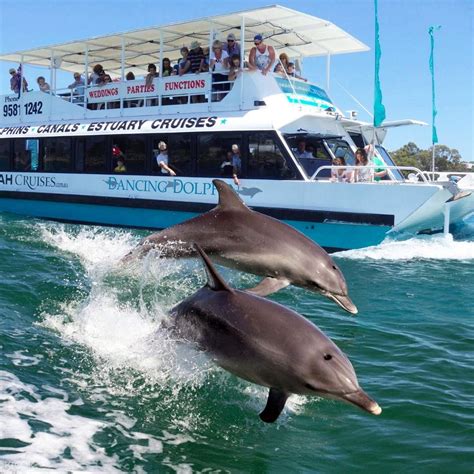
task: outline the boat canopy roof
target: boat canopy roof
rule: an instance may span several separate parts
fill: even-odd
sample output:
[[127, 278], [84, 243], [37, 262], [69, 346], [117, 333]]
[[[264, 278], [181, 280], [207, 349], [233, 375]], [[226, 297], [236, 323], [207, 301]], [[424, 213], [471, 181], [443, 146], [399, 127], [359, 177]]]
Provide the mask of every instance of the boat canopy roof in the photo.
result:
[[43, 66], [74, 72], [83, 72], [86, 56], [88, 65], [100, 63], [107, 72], [119, 74], [122, 70], [122, 46], [124, 50], [124, 67], [128, 69], [132, 68], [137, 72], [146, 72], [148, 63], [156, 63], [160, 56], [176, 60], [181, 57], [180, 52], [181, 47], [190, 45], [192, 41], [200, 41], [203, 46], [209, 44], [210, 39], [218, 38], [224, 41], [229, 33], [234, 33], [238, 42], [242, 41], [241, 32], [243, 26], [245, 34], [244, 48], [247, 55], [253, 44], [254, 35], [262, 34], [266, 43], [273, 46], [279, 53], [285, 52], [291, 57], [300, 57], [321, 56], [368, 51], [369, 47], [329, 21], [277, 5], [204, 18], [196, 20], [140, 29], [21, 51], [0, 55], [0, 60]]

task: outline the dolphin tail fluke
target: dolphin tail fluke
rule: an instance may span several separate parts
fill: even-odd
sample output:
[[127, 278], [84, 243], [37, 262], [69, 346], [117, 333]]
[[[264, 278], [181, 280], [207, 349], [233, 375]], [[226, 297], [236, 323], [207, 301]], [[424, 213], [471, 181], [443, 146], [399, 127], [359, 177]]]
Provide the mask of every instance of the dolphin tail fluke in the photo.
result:
[[283, 288], [287, 287], [291, 283], [285, 279], [277, 279], [272, 277], [268, 277], [263, 279], [259, 284], [252, 288], [245, 290], [253, 294], [264, 297], [270, 294], [278, 291]]
[[241, 209], [249, 210], [248, 208], [240, 198], [235, 192], [228, 184], [223, 181], [218, 179], [214, 179], [213, 183], [217, 190], [219, 195], [219, 207], [226, 209]]
[[276, 421], [283, 409], [288, 398], [288, 394], [280, 390], [274, 388], [270, 388], [267, 403], [263, 411], [259, 415], [262, 421], [269, 423]]
[[207, 282], [207, 286], [211, 289], [215, 291], [224, 291], [235, 292], [225, 281], [222, 277], [217, 271], [209, 258], [202, 248], [196, 243], [194, 243], [194, 247], [198, 253], [201, 257], [205, 266], [208, 281]]

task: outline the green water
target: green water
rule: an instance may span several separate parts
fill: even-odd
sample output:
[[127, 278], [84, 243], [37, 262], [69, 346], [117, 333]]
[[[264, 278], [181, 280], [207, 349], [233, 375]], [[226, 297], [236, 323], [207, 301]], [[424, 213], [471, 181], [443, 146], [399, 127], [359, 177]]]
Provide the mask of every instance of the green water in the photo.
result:
[[[473, 473], [474, 467], [474, 308], [474, 223], [461, 242], [435, 236], [383, 244], [376, 248], [349, 252], [336, 256], [360, 312], [355, 319], [326, 299], [292, 287], [272, 297], [312, 320], [346, 352], [355, 367], [361, 385], [384, 409], [378, 418], [340, 402], [293, 396], [276, 424], [266, 425], [257, 418], [266, 401], [266, 391], [229, 375], [189, 347], [175, 345], [158, 328], [168, 309], [204, 284], [204, 271], [197, 261], [161, 261], [152, 257], [126, 270], [117, 262], [145, 234], [131, 231], [57, 224], [0, 214], [0, 472], [86, 471], [91, 472], [375, 472]], [[250, 286], [256, 278], [221, 268], [225, 277], [235, 286]]]

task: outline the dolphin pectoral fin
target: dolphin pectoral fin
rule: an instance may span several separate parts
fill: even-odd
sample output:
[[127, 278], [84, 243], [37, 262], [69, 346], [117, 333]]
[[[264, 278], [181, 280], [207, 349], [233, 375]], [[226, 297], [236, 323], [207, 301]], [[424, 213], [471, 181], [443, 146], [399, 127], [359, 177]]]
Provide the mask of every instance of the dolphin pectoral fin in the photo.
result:
[[234, 292], [234, 290], [226, 283], [222, 277], [217, 271], [213, 265], [211, 261], [207, 255], [200, 246], [196, 243], [194, 243], [194, 247], [198, 253], [201, 257], [205, 266], [207, 277], [207, 286], [211, 289], [215, 291], [225, 291]]
[[270, 294], [278, 291], [283, 288], [287, 287], [291, 283], [285, 279], [278, 279], [271, 277], [267, 277], [261, 281], [258, 285], [252, 288], [245, 290], [251, 293], [255, 294], [259, 296], [266, 296]]
[[259, 415], [262, 421], [269, 423], [276, 421], [283, 409], [288, 398], [288, 394], [280, 390], [274, 388], [270, 388], [267, 403], [263, 411]]

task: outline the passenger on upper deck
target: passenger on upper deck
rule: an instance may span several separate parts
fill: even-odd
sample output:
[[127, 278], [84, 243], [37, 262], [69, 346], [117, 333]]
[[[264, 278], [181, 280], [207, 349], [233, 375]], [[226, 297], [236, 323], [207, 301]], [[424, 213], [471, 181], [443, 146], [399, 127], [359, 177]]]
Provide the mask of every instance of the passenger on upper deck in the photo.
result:
[[210, 69], [212, 72], [212, 78], [213, 82], [218, 84], [213, 84], [213, 100], [221, 100], [223, 94], [215, 91], [224, 91], [228, 90], [228, 84], [222, 82], [228, 82], [229, 64], [229, 58], [227, 52], [222, 49], [222, 44], [219, 40], [215, 40], [213, 43], [212, 51], [210, 55]]
[[307, 79], [300, 76], [296, 74], [295, 68], [295, 64], [293, 62], [289, 62], [288, 65], [287, 70], [288, 76], [296, 78], [301, 80], [307, 82]]
[[189, 72], [191, 65], [191, 64], [188, 58], [189, 54], [189, 49], [185, 46], [183, 46], [180, 51], [182, 56], [178, 63], [178, 73], [180, 76]]
[[235, 81], [239, 75], [242, 71], [242, 69], [240, 66], [240, 56], [236, 54], [235, 54], [231, 56], [230, 61], [230, 66], [229, 70], [228, 79], [230, 81]]
[[168, 174], [172, 176], [176, 176], [176, 172], [169, 167], [169, 160], [167, 146], [164, 141], [160, 141], [158, 145], [159, 153], [155, 155], [157, 165], [161, 168], [161, 173], [166, 175]]
[[204, 53], [198, 41], [193, 41], [191, 44], [191, 50], [188, 55], [187, 59], [190, 63], [190, 72], [195, 73], [205, 72], [205, 58]]
[[289, 59], [288, 55], [285, 53], [281, 53], [279, 56], [279, 64], [280, 62], [286, 72], [288, 71], [288, 66], [290, 62]]
[[239, 55], [240, 57], [240, 45], [236, 40], [235, 36], [232, 32], [227, 35], [227, 41], [225, 45], [223, 47], [224, 51], [226, 51], [229, 57], [231, 57], [235, 54]]
[[280, 62], [278, 62], [275, 67], [273, 72], [279, 74], [283, 76], [285, 76], [285, 73], [284, 68]]
[[151, 62], [148, 66], [148, 73], [145, 78], [145, 82], [146, 86], [150, 86], [155, 78], [159, 77], [159, 73], [157, 71], [156, 65], [152, 63]]
[[88, 84], [91, 85], [99, 85], [101, 82], [101, 76], [106, 73], [103, 69], [102, 65], [98, 64], [97, 64], [93, 67], [93, 71], [90, 75], [88, 80]]
[[306, 141], [302, 139], [300, 139], [297, 144], [297, 148], [293, 150], [294, 155], [298, 158], [314, 158], [312, 153], [307, 150], [306, 147]]
[[252, 71], [257, 69], [261, 71], [263, 75], [266, 75], [273, 67], [275, 60], [275, 52], [274, 47], [264, 44], [262, 35], [258, 34], [254, 36], [254, 47], [250, 50], [249, 61], [249, 67]]
[[173, 73], [173, 69], [169, 58], [165, 57], [162, 61], [161, 76], [163, 77], [167, 77], [172, 75]]
[[83, 103], [84, 101], [84, 94], [85, 82], [81, 75], [82, 74], [75, 72], [73, 78], [74, 76], [74, 82], [69, 85], [68, 88], [72, 90], [73, 100], [74, 103]]
[[22, 87], [21, 88], [22, 92], [26, 92], [28, 89], [28, 84], [24, 76], [22, 77], [20, 73], [20, 70], [16, 71], [13, 67], [9, 71], [9, 72], [11, 76], [10, 82], [11, 90], [16, 93], [20, 93], [20, 83], [22, 83]]
[[50, 87], [48, 83], [46, 82], [44, 77], [43, 76], [39, 76], [37, 79], [37, 81], [39, 88], [41, 92], [50, 93]]

